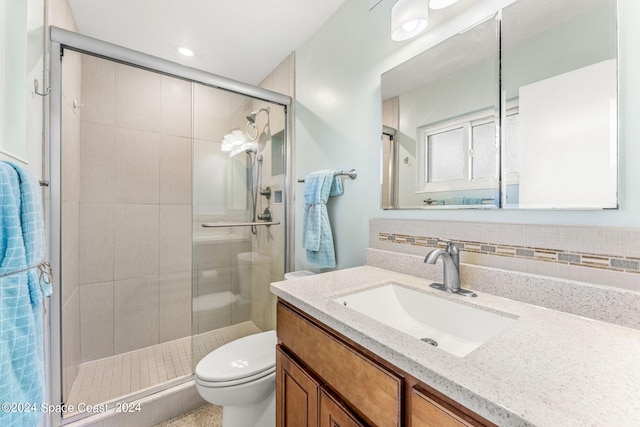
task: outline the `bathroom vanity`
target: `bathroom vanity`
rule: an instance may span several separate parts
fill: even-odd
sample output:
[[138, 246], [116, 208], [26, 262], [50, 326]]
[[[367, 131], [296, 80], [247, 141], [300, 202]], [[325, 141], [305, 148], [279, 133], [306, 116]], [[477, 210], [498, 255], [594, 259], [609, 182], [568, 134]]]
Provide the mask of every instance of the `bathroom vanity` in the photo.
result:
[[281, 300], [278, 304], [278, 336], [280, 343], [277, 349], [277, 426], [362, 426], [366, 425], [387, 426], [494, 426], [494, 424], [477, 415], [347, 338]]
[[[428, 280], [369, 266], [363, 266], [290, 281], [273, 283], [270, 290], [278, 296], [277, 401], [277, 426], [492, 426], [577, 426], [592, 425], [612, 426], [639, 425], [640, 405], [636, 398], [640, 381], [640, 331], [526, 304], [479, 292], [477, 298], [466, 298], [432, 289]], [[434, 346], [398, 329], [340, 302], [342, 297], [381, 287], [390, 283], [460, 305], [510, 318], [512, 322], [463, 357]]]

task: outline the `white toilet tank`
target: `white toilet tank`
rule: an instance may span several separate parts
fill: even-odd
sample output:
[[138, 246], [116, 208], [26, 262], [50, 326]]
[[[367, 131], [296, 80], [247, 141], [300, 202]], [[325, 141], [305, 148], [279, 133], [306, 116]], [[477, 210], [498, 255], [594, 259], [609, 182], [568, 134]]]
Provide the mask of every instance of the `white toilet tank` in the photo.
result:
[[289, 272], [284, 274], [284, 279], [286, 280], [290, 280], [308, 276], [316, 274], [312, 272], [307, 270], [297, 270], [299, 271], [295, 271]]
[[271, 258], [255, 252], [244, 252], [238, 254], [237, 258], [238, 266], [238, 277], [240, 294], [247, 299], [251, 298], [252, 286], [263, 287], [268, 287], [271, 279]]

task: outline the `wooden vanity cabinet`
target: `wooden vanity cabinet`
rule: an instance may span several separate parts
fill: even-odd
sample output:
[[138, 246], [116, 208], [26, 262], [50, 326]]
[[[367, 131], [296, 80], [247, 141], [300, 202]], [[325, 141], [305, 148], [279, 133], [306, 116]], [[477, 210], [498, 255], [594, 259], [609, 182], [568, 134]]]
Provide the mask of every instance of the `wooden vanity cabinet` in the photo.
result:
[[366, 425], [360, 422], [340, 400], [332, 396], [330, 391], [323, 387], [322, 386], [320, 394], [320, 403], [319, 426], [324, 427], [366, 427]]
[[318, 427], [319, 396], [320, 384], [308, 373], [293, 360], [278, 346], [276, 350], [276, 425], [280, 427]]
[[495, 425], [426, 385], [315, 319], [279, 299], [277, 310], [277, 326], [278, 344], [276, 352], [276, 427], [283, 427], [432, 427], [464, 427], [473, 426], [496, 427]]

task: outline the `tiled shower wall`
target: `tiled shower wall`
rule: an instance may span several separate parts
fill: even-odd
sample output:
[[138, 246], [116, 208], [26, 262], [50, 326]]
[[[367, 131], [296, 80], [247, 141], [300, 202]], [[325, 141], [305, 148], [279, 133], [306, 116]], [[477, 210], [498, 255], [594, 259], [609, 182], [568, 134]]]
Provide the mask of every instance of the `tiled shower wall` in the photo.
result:
[[[275, 328], [275, 311], [276, 298], [269, 290], [269, 283], [271, 282], [283, 280], [285, 271], [285, 207], [284, 203], [277, 203], [273, 194], [270, 200], [260, 196], [259, 213], [268, 207], [272, 210], [274, 220], [282, 222], [280, 226], [259, 228], [257, 238], [252, 240], [253, 250], [269, 257], [271, 261], [270, 276], [269, 280], [259, 280], [252, 290], [254, 299], [252, 319], [256, 324], [264, 330]], [[294, 52], [284, 59], [261, 83], [260, 87], [295, 98], [295, 61]], [[272, 151], [267, 149], [263, 153], [264, 157], [262, 183], [263, 187], [269, 186], [273, 192], [281, 191], [284, 198], [285, 184], [285, 174], [272, 174]], [[285, 117], [281, 114], [271, 114], [271, 131], [272, 135], [285, 130]], [[293, 113], [290, 108], [289, 115], [293, 118]], [[292, 197], [289, 202], [293, 202]]]
[[370, 248], [424, 256], [434, 247], [438, 247], [437, 239], [451, 239], [461, 250], [461, 262], [471, 264], [582, 282], [640, 292], [640, 229], [612, 227], [557, 226], [551, 225], [483, 223], [469, 222], [372, 219], [370, 223]]
[[93, 360], [191, 335], [191, 322], [191, 86], [188, 82], [89, 56], [82, 55], [82, 83], [80, 141], [79, 163], [72, 163], [66, 168], [79, 168], [79, 249], [78, 274], [80, 293], [81, 361]]

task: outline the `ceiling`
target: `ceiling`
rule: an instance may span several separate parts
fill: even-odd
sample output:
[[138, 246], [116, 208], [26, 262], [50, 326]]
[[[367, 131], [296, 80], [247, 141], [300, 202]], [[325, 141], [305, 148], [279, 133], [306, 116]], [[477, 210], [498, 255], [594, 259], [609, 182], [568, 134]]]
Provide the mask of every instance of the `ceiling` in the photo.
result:
[[[346, 0], [108, 0], [68, 0], [79, 32], [85, 35], [250, 84], [257, 85], [281, 62], [292, 52], [298, 49]], [[195, 56], [188, 58], [176, 53], [177, 46], [187, 46], [195, 51]]]

